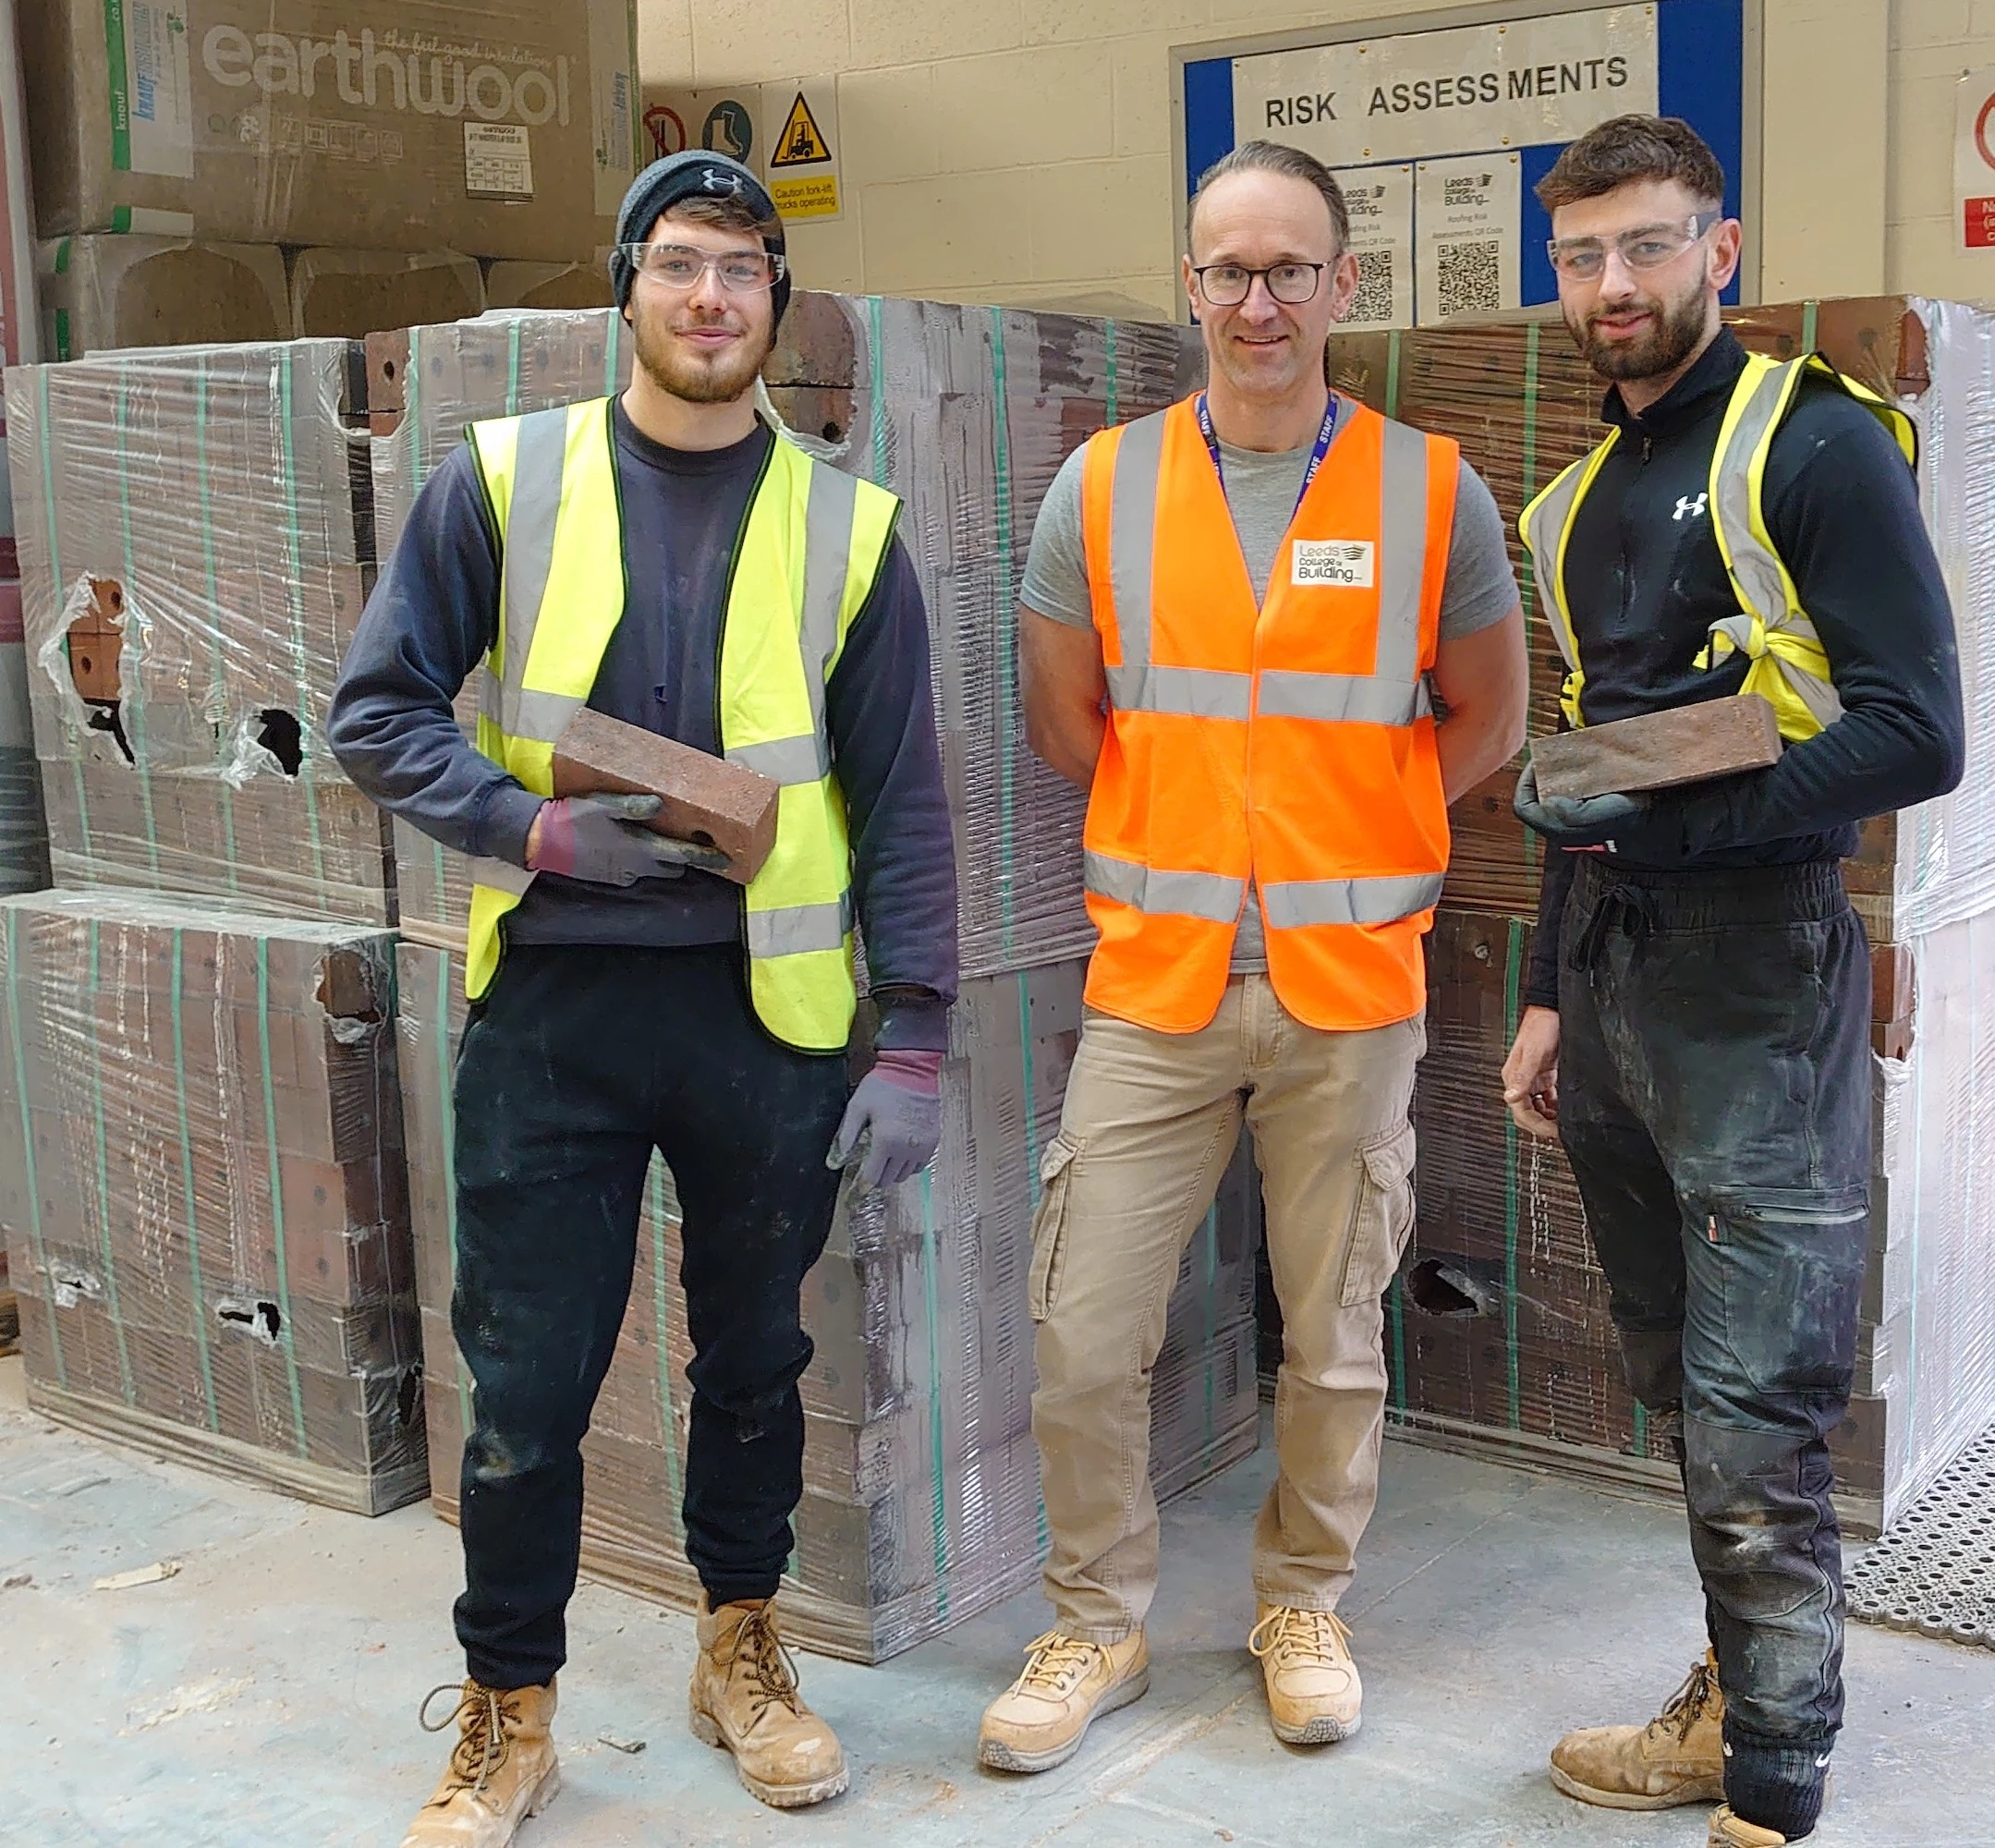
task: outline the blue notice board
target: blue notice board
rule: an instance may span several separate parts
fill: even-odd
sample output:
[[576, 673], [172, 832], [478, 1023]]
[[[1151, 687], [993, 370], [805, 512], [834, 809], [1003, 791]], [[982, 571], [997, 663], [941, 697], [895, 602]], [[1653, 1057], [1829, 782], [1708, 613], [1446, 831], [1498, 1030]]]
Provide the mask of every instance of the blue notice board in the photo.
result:
[[[1188, 200], [1198, 176], [1242, 140], [1265, 139], [1308, 148], [1350, 183], [1369, 167], [1381, 176], [1438, 173], [1443, 164], [1516, 158], [1509, 187], [1494, 188], [1494, 209], [1515, 215], [1504, 228], [1504, 261], [1514, 263], [1515, 304], [1525, 308], [1556, 300], [1555, 281], [1545, 249], [1551, 227], [1532, 189], [1573, 136], [1612, 115], [1646, 107], [1687, 120], [1711, 146], [1728, 175], [1727, 213], [1746, 217], [1746, 0], [1656, 0], [1648, 6], [1452, 15], [1445, 28], [1412, 18], [1324, 34], [1311, 44], [1307, 34], [1182, 53], [1182, 186]], [[1413, 213], [1412, 249], [1431, 235], [1418, 218], [1442, 193], [1401, 183]], [[1740, 298], [1736, 278], [1724, 299]], [[1435, 318], [1423, 302], [1417, 319]]]

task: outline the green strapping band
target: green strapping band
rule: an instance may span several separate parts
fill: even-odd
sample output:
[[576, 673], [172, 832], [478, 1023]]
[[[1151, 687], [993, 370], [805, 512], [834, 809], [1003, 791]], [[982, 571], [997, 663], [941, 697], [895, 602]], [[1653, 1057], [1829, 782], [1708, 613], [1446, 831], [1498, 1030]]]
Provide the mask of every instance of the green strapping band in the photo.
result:
[[1635, 1452], [1639, 1457], [1647, 1458], [1648, 1454], [1646, 1408], [1637, 1401], [1635, 1404], [1633, 1429]]
[[107, 64], [111, 164], [115, 171], [128, 172], [131, 169], [129, 99], [123, 0], [103, 0]]
[[[444, 1173], [443, 1191], [445, 1210], [453, 1300], [456, 1283], [457, 1224], [455, 1152], [454, 1079], [449, 1030], [450, 1008], [455, 987], [452, 978], [452, 957], [446, 953], [436, 954], [437, 976], [433, 999], [440, 1125]], [[472, 1403], [468, 1370], [453, 1338], [454, 1372], [462, 1436], [468, 1442], [472, 1431]]]
[[1819, 301], [1809, 300], [1804, 303], [1801, 341], [1801, 350], [1804, 355], [1815, 352], [1818, 339]]
[[[118, 1297], [115, 1254], [111, 1237], [107, 1146], [101, 1035], [90, 1033], [100, 1253], [103, 1267], [106, 1303], [116, 1336], [123, 1396], [128, 1407], [135, 1404], [128, 1346]], [[88, 997], [93, 999], [100, 991], [101, 924], [94, 917], [88, 925], [89, 956]]]
[[[50, 574], [52, 579], [56, 620], [60, 621], [67, 595], [61, 563], [57, 506], [57, 492], [51, 441], [51, 415], [47, 367], [35, 368], [38, 406], [38, 444], [41, 467], [43, 499], [46, 513]], [[94, 857], [87, 793], [80, 753], [70, 753], [70, 766], [75, 787], [81, 852], [86, 864]]]
[[931, 1477], [931, 1538], [935, 1581], [935, 1608], [938, 1618], [947, 1621], [949, 1601], [946, 1574], [949, 1562], [945, 1480], [945, 1448], [941, 1390], [939, 1318], [939, 1246], [933, 1210], [931, 1171], [924, 1168], [920, 1176], [924, 1307], [927, 1319]]
[[313, 760], [316, 741], [306, 729], [310, 706], [309, 656], [304, 626], [301, 537], [294, 438], [295, 392], [294, 371], [298, 356], [298, 342], [286, 347], [280, 373], [280, 404], [283, 430], [284, 488], [286, 519], [287, 587], [293, 657], [298, 695], [298, 719], [301, 733], [298, 780], [303, 785], [315, 878], [322, 912], [335, 912], [329, 889], [317, 801]]
[[1016, 645], [1016, 597], [1014, 578], [1012, 492], [1004, 309], [991, 309], [993, 371], [993, 433], [996, 528], [994, 548], [1002, 576], [997, 619], [1000, 654], [999, 681], [1002, 719], [998, 748], [1002, 938], [1008, 960], [1015, 954], [1013, 878], [1016, 817], [1013, 766], [1018, 692]]
[[[218, 693], [225, 685], [225, 664], [223, 652], [216, 549], [214, 540], [207, 441], [209, 405], [207, 361], [204, 354], [197, 362], [196, 419], [197, 458], [206, 602], [210, 624], [212, 685]], [[232, 784], [225, 777], [221, 781], [226, 876], [231, 895], [240, 893]]]
[[58, 306], [54, 314], [55, 352], [55, 357], [57, 361], [67, 361], [74, 357], [71, 335], [71, 323], [69, 310]]
[[522, 322], [517, 316], [507, 323], [507, 359], [506, 416], [517, 416], [519, 409], [519, 396]]
[[1396, 418], [1397, 414], [1400, 387], [1402, 350], [1402, 334], [1398, 329], [1389, 331], [1384, 414], [1389, 418]]
[[[1527, 505], [1537, 492], [1538, 461], [1537, 456], [1539, 389], [1540, 324], [1535, 322], [1527, 324], [1526, 338], [1522, 462], [1523, 498]], [[1527, 568], [1521, 575], [1523, 585], [1521, 602], [1527, 632], [1532, 613], [1535, 584], [1534, 572]], [[1539, 838], [1534, 830], [1523, 828], [1526, 868], [1536, 868], [1541, 857]]]
[[[1504, 1123], [1505, 1247], [1504, 1307], [1509, 1426], [1514, 1429], [1521, 1429], [1521, 1410], [1517, 1305], [1519, 1220], [1517, 1126], [1506, 1112]], [[1505, 976], [1505, 1044], [1514, 1041], [1518, 1023], [1524, 920], [1514, 917], [1509, 919]]]
[[269, 1020], [270, 993], [268, 937], [257, 936], [258, 1024], [270, 1179], [278, 1303], [283, 1321], [282, 1334], [297, 1452], [301, 1460], [309, 1457], [288, 1283], [287, 1258]]
[[55, 1285], [47, 1257], [42, 1214], [19, 1004], [18, 911], [9, 905], [5, 907], [5, 938], [6, 955], [6, 1007], [21, 1126], [25, 1175], [29, 1197], [30, 1236], [37, 1268], [39, 1285], [46, 1294], [51, 1346], [60, 1389], [68, 1390], [68, 1379], [54, 1300]]
[[651, 1222], [655, 1354], [666, 1470], [675, 1537], [683, 1546], [685, 1536], [681, 1468], [676, 1445], [676, 1421], [672, 1387], [668, 1331], [669, 1288], [664, 1234], [665, 1214], [663, 1162], [654, 1152], [648, 1173], [648, 1194]]
[[209, 1429], [218, 1432], [220, 1428], [206, 1319], [205, 1287], [201, 1258], [193, 1152], [188, 1100], [183, 1019], [183, 982], [184, 932], [176, 926], [173, 936], [170, 1006], [175, 1052], [176, 1092], [180, 1145], [184, 1210], [192, 1298], [192, 1319]]
[[1393, 1346], [1393, 1398], [1395, 1408], [1402, 1413], [1407, 1411], [1406, 1370], [1403, 1285], [1400, 1277], [1395, 1273], [1387, 1295]]
[[876, 295], [868, 298], [868, 385], [871, 395], [870, 420], [871, 478], [879, 486], [888, 486], [887, 448], [888, 426], [884, 387], [881, 374], [881, 356], [882, 346], [882, 299]]
[[1118, 340], [1116, 322], [1113, 318], [1104, 321], [1105, 400], [1105, 419], [1109, 427], [1119, 423]]
[[[152, 887], [159, 890], [160, 857], [146, 735], [146, 711], [140, 647], [133, 646], [130, 655], [140, 671], [134, 674], [134, 687], [121, 690], [120, 711], [130, 714], [130, 738], [140, 793]], [[128, 386], [128, 362], [120, 360], [117, 371], [116, 425], [122, 547], [128, 613], [128, 639], [136, 642], [143, 638], [142, 625], [133, 634], [131, 591], [137, 578], [132, 529], [129, 461], [127, 436], [129, 426], [129, 395]]]
[[619, 311], [612, 310], [606, 344], [605, 365], [605, 394], [614, 394], [618, 382], [618, 367], [619, 346], [622, 318]]

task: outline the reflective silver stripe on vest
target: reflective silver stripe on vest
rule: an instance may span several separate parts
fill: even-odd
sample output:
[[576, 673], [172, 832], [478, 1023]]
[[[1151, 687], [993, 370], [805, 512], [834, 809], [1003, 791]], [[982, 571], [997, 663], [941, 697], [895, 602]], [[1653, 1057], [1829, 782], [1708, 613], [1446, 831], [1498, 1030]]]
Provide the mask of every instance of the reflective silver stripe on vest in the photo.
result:
[[747, 941], [749, 956], [759, 959], [843, 949], [853, 923], [853, 904], [849, 894], [838, 901], [808, 906], [747, 912]]
[[475, 858], [470, 861], [472, 876], [476, 883], [496, 889], [517, 898], [524, 895], [537, 876], [533, 871], [493, 858]]
[[1303, 881], [1263, 882], [1260, 889], [1269, 924], [1277, 930], [1325, 925], [1372, 925], [1394, 922], [1417, 915], [1436, 906], [1442, 891], [1443, 875], [1438, 873]]
[[1572, 518], [1587, 463], [1585, 459], [1569, 467], [1552, 483], [1542, 501], [1527, 516], [1525, 535], [1539, 595], [1546, 606], [1555, 641], [1568, 672], [1578, 668], [1568, 630], [1569, 619], [1558, 574], [1558, 556], [1561, 538]]
[[1764, 371], [1734, 426], [1732, 440], [1721, 459], [1713, 483], [1718, 512], [1731, 553], [1733, 573], [1749, 607], [1757, 610], [1770, 626], [1781, 626], [1788, 607], [1779, 563], [1752, 532], [1751, 461], [1777, 417], [1792, 373], [1806, 361], [1794, 360]]
[[1151, 915], [1182, 915], [1223, 924], [1235, 923], [1246, 897], [1246, 881], [1205, 872], [1160, 870], [1090, 850], [1085, 854], [1085, 880], [1087, 892]]
[[786, 787], [816, 784], [830, 773], [832, 767], [827, 741], [814, 734], [731, 748], [724, 752], [726, 760], [748, 769]]
[[858, 480], [828, 464], [813, 463], [810, 471], [806, 513], [804, 582], [800, 636], [807, 691], [815, 733], [825, 734], [824, 690], [840, 648], [841, 615], [850, 559], [850, 544], [858, 492]]
[[[1432, 711], [1420, 663], [1420, 616], [1427, 553], [1428, 449], [1425, 436], [1409, 427], [1387, 421], [1382, 454], [1378, 632], [1374, 672], [1371, 675], [1318, 675], [1296, 670], [1265, 671], [1260, 677], [1258, 711], [1272, 716], [1405, 725]], [[1157, 413], [1125, 426], [1115, 459], [1111, 495], [1109, 570], [1122, 662], [1105, 670], [1110, 699], [1116, 710], [1247, 722], [1256, 710], [1253, 676], [1246, 673], [1153, 663], [1155, 544], [1164, 418]]]
[[549, 576], [561, 497], [567, 429], [567, 408], [561, 407], [528, 414], [517, 421], [512, 492], [505, 529], [502, 578], [505, 638], [499, 723], [508, 736], [538, 736], [515, 723]]
[[496, 724], [507, 737], [555, 746], [572, 717], [586, 702], [581, 697], [522, 688], [514, 690], [508, 702], [505, 690], [499, 687], [487, 668], [482, 675], [480, 687], [480, 716]]

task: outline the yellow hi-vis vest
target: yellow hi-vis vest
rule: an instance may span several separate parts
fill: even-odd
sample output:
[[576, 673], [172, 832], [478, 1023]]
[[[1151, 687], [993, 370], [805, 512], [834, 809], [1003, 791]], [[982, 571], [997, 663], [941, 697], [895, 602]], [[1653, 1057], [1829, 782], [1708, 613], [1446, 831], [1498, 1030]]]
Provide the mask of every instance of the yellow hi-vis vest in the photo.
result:
[[[1871, 411], [1893, 436], [1910, 466], [1916, 463], [1916, 430], [1908, 415], [1834, 370], [1819, 353], [1784, 361], [1749, 354], [1722, 420], [1709, 476], [1709, 514], [1740, 611], [1713, 623], [1694, 664], [1705, 669], [1741, 650], [1751, 663], [1740, 692], [1762, 695], [1774, 706], [1782, 736], [1794, 742], [1813, 736], [1843, 715], [1827, 657], [1791, 574], [1773, 546], [1764, 511], [1764, 476], [1772, 441], [1808, 375], [1831, 381]], [[1518, 523], [1547, 615], [1567, 670], [1562, 691], [1562, 708], [1570, 725], [1582, 727], [1584, 674], [1563, 576], [1566, 550], [1581, 504], [1620, 436], [1615, 428], [1597, 448], [1557, 476], [1526, 508]]]
[[[731, 561], [719, 665], [720, 738], [724, 756], [781, 784], [777, 840], [769, 860], [746, 889], [745, 930], [751, 995], [760, 1021], [778, 1040], [803, 1051], [843, 1052], [856, 1010], [850, 857], [845, 805], [834, 773], [825, 714], [826, 685], [881, 570], [900, 509], [894, 494], [812, 459], [780, 437], [771, 446]], [[587, 702], [611, 637], [626, 611], [624, 535], [608, 397], [469, 426], [468, 436], [499, 542], [500, 620], [481, 687], [477, 748], [536, 795], [552, 796], [553, 748], [570, 717]], [[475, 863], [466, 973], [468, 997], [482, 996], [499, 967], [502, 919], [519, 903], [534, 874], [488, 858]]]

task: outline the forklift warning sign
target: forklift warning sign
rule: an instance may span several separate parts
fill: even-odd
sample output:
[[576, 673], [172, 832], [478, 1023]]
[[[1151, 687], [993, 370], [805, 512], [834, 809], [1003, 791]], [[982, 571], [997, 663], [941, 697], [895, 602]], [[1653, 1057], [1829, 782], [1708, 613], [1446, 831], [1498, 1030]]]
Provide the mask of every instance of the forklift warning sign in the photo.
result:
[[[792, 221], [833, 220], [840, 215], [839, 179], [833, 135], [835, 131], [834, 88], [830, 79], [818, 86], [795, 88], [785, 115], [767, 143], [768, 181], [772, 199], [784, 218]], [[773, 103], [783, 91], [774, 85], [765, 87]]]

